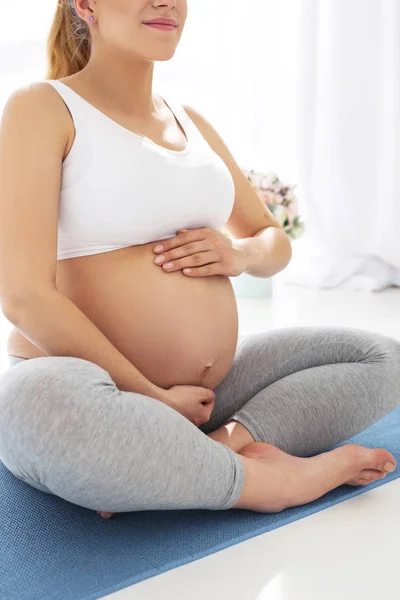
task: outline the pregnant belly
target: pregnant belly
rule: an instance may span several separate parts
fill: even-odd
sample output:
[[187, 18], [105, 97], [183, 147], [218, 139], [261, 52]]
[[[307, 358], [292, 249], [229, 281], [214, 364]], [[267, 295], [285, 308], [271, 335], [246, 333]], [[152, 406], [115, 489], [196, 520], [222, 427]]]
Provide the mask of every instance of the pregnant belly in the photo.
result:
[[[153, 262], [155, 255], [152, 250], [156, 241], [145, 245], [135, 246], [101, 254], [59, 261], [57, 273], [57, 289], [73, 301], [105, 335], [118, 350], [152, 382], [165, 389], [175, 385], [200, 385], [214, 390], [230, 370], [236, 350], [238, 334], [238, 316], [235, 296], [229, 278], [220, 275], [195, 279], [186, 276], [180, 271], [167, 273]], [[17, 355], [29, 357], [32, 353], [19, 347]], [[34, 356], [43, 355], [34, 345]], [[9, 343], [8, 350], [10, 354], [14, 353]]]

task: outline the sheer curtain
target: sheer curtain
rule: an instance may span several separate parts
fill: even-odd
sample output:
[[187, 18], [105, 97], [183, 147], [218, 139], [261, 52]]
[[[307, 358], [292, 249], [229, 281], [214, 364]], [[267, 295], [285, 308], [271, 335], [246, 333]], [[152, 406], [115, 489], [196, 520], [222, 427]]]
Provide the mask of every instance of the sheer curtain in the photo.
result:
[[299, 176], [306, 207], [307, 235], [295, 242], [292, 262], [282, 274], [284, 281], [316, 288], [345, 288], [362, 291], [379, 291], [391, 285], [400, 285], [400, 245], [398, 239], [400, 216], [400, 1], [393, 0], [301, 0], [302, 10], [299, 16], [300, 41], [299, 46], [298, 135]]
[[[183, 104], [188, 104], [199, 110], [217, 129], [241, 166], [263, 170], [274, 170], [286, 181], [297, 182], [296, 127], [296, 99], [298, 24], [300, 2], [296, 0], [251, 0], [244, 2], [233, 0], [188, 0], [188, 17], [183, 35], [175, 56], [170, 61], [156, 63], [154, 74], [154, 91], [171, 94]], [[6, 100], [17, 87], [45, 79], [46, 67], [45, 43], [58, 0], [20, 0], [17, 14], [14, 6], [9, 3], [1, 7], [0, 34], [0, 114]], [[0, 372], [7, 368], [6, 341], [12, 325], [0, 313]]]

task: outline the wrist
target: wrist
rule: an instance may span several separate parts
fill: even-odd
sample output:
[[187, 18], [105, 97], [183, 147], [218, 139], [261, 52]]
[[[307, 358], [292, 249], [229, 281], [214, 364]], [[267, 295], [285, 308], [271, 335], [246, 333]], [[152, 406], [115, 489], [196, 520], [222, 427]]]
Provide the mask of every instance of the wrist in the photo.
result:
[[162, 401], [164, 401], [166, 390], [154, 384], [152, 384], [149, 390], [146, 395], [155, 399]]
[[246, 273], [252, 267], [254, 260], [254, 251], [249, 243], [249, 238], [240, 238], [232, 240], [232, 246], [240, 253], [241, 265], [242, 273]]

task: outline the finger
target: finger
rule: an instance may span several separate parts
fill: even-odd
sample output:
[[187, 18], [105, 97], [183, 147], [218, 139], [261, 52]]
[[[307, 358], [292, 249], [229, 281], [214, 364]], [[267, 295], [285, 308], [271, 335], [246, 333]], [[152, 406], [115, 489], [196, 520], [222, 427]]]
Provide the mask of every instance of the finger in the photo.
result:
[[[211, 259], [204, 260], [204, 255], [213, 251], [215, 252], [214, 260], [216, 259], [217, 255], [214, 248], [206, 239], [202, 241], [192, 242], [180, 246], [167, 252], [165, 251], [153, 259], [153, 262], [158, 265], [163, 266], [168, 263], [173, 262], [174, 264], [181, 264], [180, 269], [183, 266], [190, 266], [193, 264], [203, 264], [206, 262], [210, 262]], [[181, 262], [177, 263], [179, 259]]]
[[198, 241], [205, 238], [200, 231], [194, 231], [187, 231], [177, 235], [177, 236], [171, 238], [165, 239], [160, 242], [153, 247], [154, 253], [167, 252], [173, 249], [173, 248], [177, 248], [188, 242], [193, 241]]
[[[166, 271], [181, 270], [189, 268], [193, 269], [204, 266], [210, 266], [215, 265], [219, 263], [219, 257], [217, 252], [211, 250], [198, 253], [179, 259], [167, 262], [162, 265]], [[168, 266], [172, 264], [172, 267]]]
[[219, 266], [219, 262], [213, 262], [215, 263], [205, 265], [201, 267], [195, 268], [191, 268], [189, 269], [185, 268], [181, 271], [188, 277], [204, 277], [223, 274]]

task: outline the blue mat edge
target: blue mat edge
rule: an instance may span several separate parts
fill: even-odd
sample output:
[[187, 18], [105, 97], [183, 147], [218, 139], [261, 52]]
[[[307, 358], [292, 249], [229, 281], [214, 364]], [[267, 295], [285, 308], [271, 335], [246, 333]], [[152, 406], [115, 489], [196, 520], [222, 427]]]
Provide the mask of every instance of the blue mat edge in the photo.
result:
[[[248, 533], [237, 537], [213, 547], [210, 551], [200, 552], [185, 559], [168, 563], [164, 565], [162, 569], [153, 569], [146, 572], [145, 578], [142, 573], [139, 577], [135, 576], [102, 591], [101, 597], [96, 594], [82, 597], [78, 600], [98, 600], [109, 594], [116, 592], [176, 568], [196, 561], [200, 559], [214, 554], [220, 551], [261, 535], [278, 529], [291, 523], [305, 518], [341, 503], [349, 499], [366, 493], [384, 485], [400, 477], [400, 469], [396, 469], [393, 473], [388, 474], [385, 478], [364, 486], [359, 489], [351, 487], [350, 491], [343, 491], [344, 494], [334, 500], [327, 498], [324, 502], [319, 499], [307, 504], [287, 509], [279, 514], [286, 518], [285, 522], [274, 527], [270, 530], [266, 531], [265, 526], [258, 529], [252, 530]], [[235, 512], [239, 510], [242, 511], [246, 509], [230, 509]], [[293, 514], [291, 518], [288, 514], [291, 510]], [[326, 497], [333, 492], [332, 491], [324, 495]], [[341, 488], [337, 488], [333, 491], [336, 491]], [[299, 510], [302, 511], [299, 517]], [[262, 519], [262, 513], [259, 513]]]

